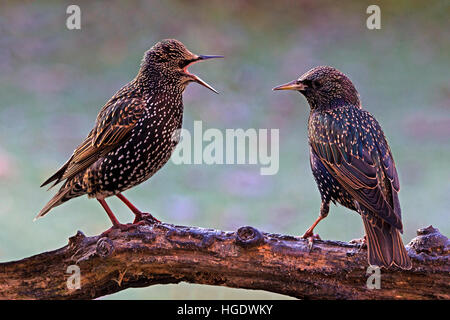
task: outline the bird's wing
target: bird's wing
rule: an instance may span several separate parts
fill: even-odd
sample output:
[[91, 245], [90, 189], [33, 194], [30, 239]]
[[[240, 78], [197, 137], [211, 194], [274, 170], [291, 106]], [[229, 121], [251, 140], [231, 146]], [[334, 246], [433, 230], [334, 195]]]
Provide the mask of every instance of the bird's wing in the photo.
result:
[[109, 146], [118, 144], [135, 125], [142, 116], [146, 109], [145, 106], [140, 98], [131, 98], [133, 99], [119, 100], [102, 111], [97, 118], [96, 124], [93, 130], [93, 134], [92, 143], [93, 147], [102, 149]]
[[118, 95], [114, 97], [103, 107], [98, 116], [94, 127], [84, 141], [77, 147], [72, 156], [54, 175], [44, 182], [41, 187], [55, 180], [54, 185], [66, 179], [70, 179], [87, 168], [97, 160], [112, 150], [126, 138], [128, 134], [136, 124], [146, 110], [145, 105], [141, 99]]
[[373, 214], [399, 229], [402, 230], [400, 205], [398, 199], [399, 181], [393, 158], [390, 149], [379, 124], [369, 113], [358, 108], [350, 107], [344, 107], [324, 113], [317, 114], [311, 117], [309, 128], [310, 143], [314, 153], [319, 157], [329, 171], [354, 198], [360, 204], [364, 206]]

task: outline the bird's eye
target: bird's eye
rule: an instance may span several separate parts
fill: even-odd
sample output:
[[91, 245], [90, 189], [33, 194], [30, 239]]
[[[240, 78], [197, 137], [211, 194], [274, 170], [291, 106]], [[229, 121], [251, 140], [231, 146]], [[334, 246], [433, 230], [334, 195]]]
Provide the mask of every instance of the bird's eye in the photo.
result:
[[183, 60], [179, 62], [179, 66], [181, 69], [185, 67], [187, 64], [188, 63], [184, 60]]
[[190, 64], [191, 62], [192, 64], [192, 60], [181, 60], [179, 63], [179, 67], [182, 68], [183, 68]]
[[312, 82], [312, 87], [315, 89], [321, 88], [322, 87], [322, 83], [320, 81], [316, 80]]

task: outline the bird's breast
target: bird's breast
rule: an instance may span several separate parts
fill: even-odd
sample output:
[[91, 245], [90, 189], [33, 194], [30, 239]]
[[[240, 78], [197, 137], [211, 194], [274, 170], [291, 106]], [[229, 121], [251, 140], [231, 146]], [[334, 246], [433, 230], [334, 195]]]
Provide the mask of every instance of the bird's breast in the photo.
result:
[[131, 131], [127, 139], [117, 148], [106, 155], [101, 164], [101, 168], [97, 173], [99, 177], [99, 189], [98, 193], [109, 195], [121, 192], [138, 184], [148, 179], [160, 169], [169, 159], [176, 145], [174, 139], [175, 133], [182, 127], [182, 117], [183, 113], [181, 107], [173, 108], [165, 105], [158, 108], [152, 108], [147, 110]]

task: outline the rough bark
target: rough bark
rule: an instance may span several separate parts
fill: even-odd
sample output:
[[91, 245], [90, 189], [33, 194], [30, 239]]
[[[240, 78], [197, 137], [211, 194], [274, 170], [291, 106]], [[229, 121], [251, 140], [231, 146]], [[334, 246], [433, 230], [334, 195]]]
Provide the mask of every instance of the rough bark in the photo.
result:
[[[381, 289], [367, 289], [367, 252], [354, 244], [335, 241], [315, 241], [311, 249], [307, 241], [291, 236], [263, 233], [252, 227], [243, 227], [235, 232], [231, 232], [191, 227], [146, 223], [126, 231], [114, 230], [106, 236], [87, 237], [80, 231], [69, 239], [69, 244], [57, 250], [43, 253], [21, 260], [0, 264], [0, 299], [92, 299], [133, 287], [144, 287], [152, 285], [184, 282], [250, 289], [259, 289], [304, 299], [450, 299], [450, 289], [449, 240], [436, 229], [429, 227], [418, 231], [418, 237], [414, 238], [407, 247], [413, 262], [413, 270], [381, 269]], [[73, 264], [80, 268], [80, 289], [68, 289], [67, 282], [76, 284], [67, 269]]]

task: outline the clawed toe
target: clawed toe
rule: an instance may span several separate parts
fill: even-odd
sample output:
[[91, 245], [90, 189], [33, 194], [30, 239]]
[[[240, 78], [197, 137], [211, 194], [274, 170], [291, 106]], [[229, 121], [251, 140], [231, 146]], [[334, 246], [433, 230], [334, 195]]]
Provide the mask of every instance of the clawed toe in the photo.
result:
[[117, 231], [125, 232], [136, 227], [136, 225], [134, 224], [116, 224], [101, 234], [101, 237], [105, 237], [109, 236], [112, 232]]
[[308, 231], [302, 236], [302, 238], [307, 240], [308, 244], [309, 252], [311, 252], [313, 248], [314, 241], [317, 240], [321, 240], [320, 236], [317, 234], [312, 233], [314, 232]]
[[161, 223], [161, 221], [154, 217], [152, 214], [148, 213], [141, 213], [135, 217], [133, 224], [136, 224], [141, 225], [147, 223], [155, 224], [156, 223]]
[[358, 246], [360, 250], [363, 249], [367, 248], [366, 236], [365, 238], [365, 236], [363, 237], [358, 239], [354, 239], [350, 240], [350, 242], [349, 243], [358, 245]]
[[318, 235], [320, 234], [309, 233], [308, 232], [306, 233], [301, 237], [304, 239], [321, 240], [320, 236]]
[[135, 228], [141, 225], [150, 224], [160, 223], [162, 222], [155, 218], [151, 214], [147, 213], [139, 213], [141, 214], [136, 214], [136, 216], [133, 223], [123, 224], [119, 223], [115, 223], [112, 227], [105, 231], [101, 234], [101, 237], [105, 237], [109, 236], [112, 232], [116, 231], [117, 232], [125, 232]]

